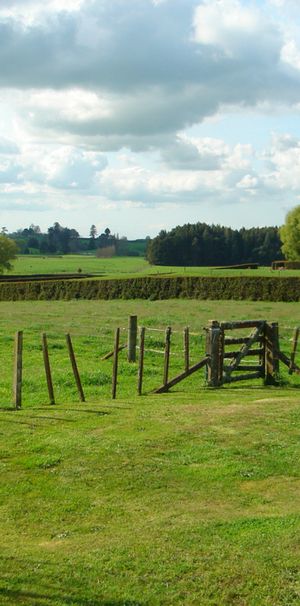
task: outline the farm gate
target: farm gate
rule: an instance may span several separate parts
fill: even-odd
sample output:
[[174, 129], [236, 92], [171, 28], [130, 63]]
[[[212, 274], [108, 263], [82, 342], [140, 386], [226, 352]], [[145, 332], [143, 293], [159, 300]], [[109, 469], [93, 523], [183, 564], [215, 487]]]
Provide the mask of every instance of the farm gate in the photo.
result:
[[[263, 378], [266, 384], [275, 384], [278, 377], [279, 367], [279, 346], [278, 323], [269, 324], [264, 320], [254, 320], [230, 322], [220, 322], [213, 320], [206, 329], [207, 374], [208, 386], [217, 387], [227, 383]], [[250, 334], [239, 336], [235, 335], [237, 331], [245, 333], [251, 328]]]

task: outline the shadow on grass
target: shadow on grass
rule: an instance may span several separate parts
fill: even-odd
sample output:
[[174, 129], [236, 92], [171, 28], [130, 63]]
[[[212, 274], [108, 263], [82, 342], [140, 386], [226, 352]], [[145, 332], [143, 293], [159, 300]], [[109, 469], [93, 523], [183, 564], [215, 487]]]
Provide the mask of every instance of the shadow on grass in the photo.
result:
[[[49, 420], [53, 422], [58, 422], [62, 421], [68, 423], [73, 423], [77, 422], [73, 419], [69, 419], [64, 417], [56, 417], [58, 416], [53, 417], [44, 415], [39, 415], [25, 414], [27, 419], [37, 419], [41, 420], [44, 419]], [[90, 413], [94, 414], [98, 416], [107, 416], [111, 414], [111, 412], [105, 411], [80, 410], [75, 410], [69, 409], [67, 410], [71, 412]], [[0, 408], [0, 412], [20, 412], [13, 408]], [[19, 423], [21, 424], [25, 422], [20, 420], [12, 421], [11, 422]], [[34, 409], [37, 410], [44, 410], [42, 409]], [[26, 409], [25, 412], [27, 413]]]
[[85, 413], [92, 414], [99, 416], [104, 416], [112, 414], [111, 411], [101, 411], [85, 409], [72, 409], [68, 408], [67, 410], [71, 412]]
[[105, 600], [94, 598], [85, 598], [68, 595], [61, 595], [57, 594], [53, 595], [47, 595], [31, 591], [16, 590], [12, 590], [4, 588], [0, 588], [0, 596], [11, 600], [11, 603], [18, 604], [18, 603], [25, 604], [29, 604], [37, 606], [44, 604], [55, 604], [55, 606], [61, 603], [61, 605], [68, 604], [82, 606], [143, 606], [142, 602], [127, 600]]

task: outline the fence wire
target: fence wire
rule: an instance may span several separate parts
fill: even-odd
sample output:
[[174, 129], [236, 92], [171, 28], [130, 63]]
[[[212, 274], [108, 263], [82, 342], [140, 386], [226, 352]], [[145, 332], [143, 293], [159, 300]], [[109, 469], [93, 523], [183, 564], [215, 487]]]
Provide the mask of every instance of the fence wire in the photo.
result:
[[[78, 368], [87, 400], [99, 402], [99, 398], [110, 398], [111, 394], [112, 370], [113, 360], [102, 361], [101, 358], [114, 349], [115, 329], [107, 327], [83, 334], [72, 331], [71, 335]], [[23, 390], [25, 403], [48, 403], [48, 398], [40, 332], [28, 330], [24, 331], [23, 368]], [[47, 334], [50, 362], [56, 399], [60, 403], [77, 401], [78, 395], [67, 349], [65, 335], [50, 330]], [[165, 338], [166, 328], [152, 327], [145, 327], [144, 393], [148, 393], [162, 383], [163, 371], [163, 358], [165, 354]], [[14, 335], [1, 334], [0, 339], [0, 405], [4, 406], [11, 403], [14, 349]], [[130, 365], [127, 361], [127, 349], [123, 349], [119, 355], [118, 397], [128, 397], [136, 392], [138, 363]], [[185, 351], [183, 343], [183, 330], [171, 330], [170, 366], [169, 373], [170, 377], [183, 371], [185, 363]], [[202, 358], [205, 348], [205, 334], [189, 331], [189, 362], [191, 366]], [[296, 326], [286, 325], [279, 325], [280, 342], [285, 353], [290, 356]], [[204, 372], [191, 377], [189, 388], [205, 384]], [[120, 345], [126, 348], [128, 328], [122, 327]], [[137, 354], [140, 353], [138, 337]], [[283, 374], [288, 374], [288, 369], [284, 369]], [[138, 335], [142, 327], [138, 326]], [[182, 390], [186, 388], [183, 383]]]

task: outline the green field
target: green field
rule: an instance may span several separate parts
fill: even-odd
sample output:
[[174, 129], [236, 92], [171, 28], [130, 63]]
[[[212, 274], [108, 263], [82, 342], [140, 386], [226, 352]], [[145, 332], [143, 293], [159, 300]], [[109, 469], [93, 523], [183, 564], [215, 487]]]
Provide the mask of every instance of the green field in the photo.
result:
[[[0, 302], [0, 357], [1, 361], [0, 380], [0, 402], [6, 407], [10, 401], [11, 393], [14, 335], [17, 330], [24, 330], [24, 402], [29, 405], [47, 402], [47, 395], [41, 347], [41, 332], [47, 333], [57, 398], [59, 402], [72, 402], [77, 396], [65, 342], [65, 334], [70, 331], [88, 401], [98, 402], [100, 397], [109, 397], [111, 389], [112, 360], [101, 362], [101, 357], [113, 348], [115, 328], [121, 327], [121, 343], [126, 343], [128, 318], [130, 314], [138, 315], [139, 325], [147, 326], [144, 388], [147, 393], [161, 384], [163, 373], [163, 356], [165, 329], [168, 324], [173, 328], [172, 341], [170, 375], [177, 375], [183, 368], [183, 345], [182, 330], [189, 324], [191, 333], [191, 363], [197, 362], [204, 353], [205, 343], [204, 327], [210, 319], [231, 320], [262, 318], [271, 321], [278, 321], [280, 325], [281, 347], [288, 355], [291, 348], [291, 339], [295, 326], [300, 325], [300, 303], [245, 302], [239, 301], [201, 301], [184, 299], [159, 301], [93, 301], [48, 301]], [[120, 397], [129, 397], [136, 392], [137, 378], [137, 367], [127, 364], [125, 350], [120, 356], [120, 377], [118, 391]], [[200, 371], [179, 387], [188, 393], [205, 384], [204, 372]], [[294, 374], [290, 384], [297, 384], [298, 379]], [[283, 370], [284, 380], [287, 373]]]
[[[190, 325], [192, 361], [197, 361], [204, 351], [204, 327], [209, 319], [227, 320], [257, 318], [280, 322], [281, 348], [289, 354], [293, 328], [300, 323], [299, 303], [211, 301], [80, 301], [0, 302], [0, 466], [1, 555], [0, 605], [12, 606], [182, 606], [297, 606], [300, 602], [299, 533], [300, 529], [299, 434], [299, 378], [282, 371], [280, 387], [263, 387], [261, 380], [215, 390], [207, 389], [202, 370], [161, 397], [148, 392], [162, 382], [162, 353], [163, 346], [165, 326], [173, 326], [171, 375], [183, 368], [182, 329]], [[144, 396], [136, 396], [137, 364], [128, 365], [124, 351], [121, 355], [117, 401], [111, 401], [111, 362], [99, 360], [112, 346], [115, 328], [120, 325], [125, 342], [128, 314], [137, 314], [141, 325], [147, 326]], [[24, 329], [24, 398], [22, 411], [11, 410], [11, 386], [14, 331]], [[66, 351], [64, 333], [71, 331], [87, 401], [79, 404]], [[42, 361], [40, 332], [47, 331], [57, 405], [49, 407]]]
[[256, 270], [220, 270], [208, 267], [189, 267], [157, 266], [151, 265], [144, 259], [140, 257], [115, 257], [108, 259], [98, 259], [94, 256], [82, 255], [48, 256], [48, 257], [24, 255], [18, 257], [10, 274], [66, 273], [78, 272], [79, 268], [84, 273], [95, 273], [101, 275], [106, 278], [127, 277], [161, 274], [175, 275], [224, 276], [230, 275], [237, 276], [241, 275], [270, 276], [277, 275], [283, 277], [300, 276], [300, 270], [295, 270], [273, 271], [268, 267], [263, 267]]

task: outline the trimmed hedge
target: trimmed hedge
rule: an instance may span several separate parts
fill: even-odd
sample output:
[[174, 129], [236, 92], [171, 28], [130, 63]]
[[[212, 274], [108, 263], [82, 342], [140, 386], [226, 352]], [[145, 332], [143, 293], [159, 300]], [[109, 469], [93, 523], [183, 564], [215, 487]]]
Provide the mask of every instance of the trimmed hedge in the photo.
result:
[[128, 279], [94, 280], [72, 280], [60, 281], [0, 283], [0, 300], [59, 300], [82, 299], [147, 299], [154, 300], [158, 299], [189, 298], [219, 300], [225, 299], [242, 300], [295, 301], [300, 301], [300, 278], [296, 277], [287, 278], [275, 277], [234, 277], [155, 277], [151, 276]]

